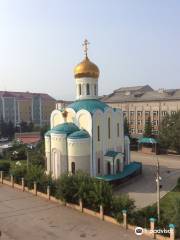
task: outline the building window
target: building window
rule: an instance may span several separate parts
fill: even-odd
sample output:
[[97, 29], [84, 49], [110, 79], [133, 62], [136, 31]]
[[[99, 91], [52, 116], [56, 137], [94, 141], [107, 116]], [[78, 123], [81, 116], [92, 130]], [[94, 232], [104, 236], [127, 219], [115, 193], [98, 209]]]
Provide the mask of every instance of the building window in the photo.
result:
[[75, 162], [72, 162], [71, 164], [71, 168], [72, 174], [75, 174]]
[[108, 118], [108, 136], [109, 140], [111, 137], [110, 124], [111, 126], [110, 122], [110, 118]]
[[158, 116], [158, 111], [153, 111], [153, 116]]
[[134, 125], [134, 121], [132, 119], [130, 122], [130, 125]]
[[117, 137], [121, 136], [120, 135], [119, 123], [117, 123]]
[[95, 83], [94, 88], [94, 94], [96, 97], [97, 93], [97, 85]]
[[167, 115], [167, 111], [162, 111], [162, 116], [166, 116]]
[[153, 123], [154, 126], [158, 126], [159, 122], [158, 120], [154, 120]]
[[150, 116], [150, 111], [145, 111], [145, 116], [149, 116], [148, 117]]
[[87, 95], [90, 95], [90, 85], [88, 83], [86, 86], [86, 91]]
[[171, 111], [171, 115], [175, 115], [176, 113], [176, 111]]
[[137, 111], [137, 115], [139, 116], [142, 116], [142, 111]]
[[134, 116], [134, 111], [130, 111], [130, 116]]
[[79, 95], [83, 94], [82, 93], [81, 90], [81, 84], [78, 85], [79, 89]]
[[138, 131], [139, 134], [142, 134], [142, 130], [140, 128]]
[[97, 126], [97, 136], [99, 142], [100, 140], [100, 126]]
[[100, 158], [98, 158], [98, 174], [100, 174]]
[[142, 125], [142, 120], [138, 120], [137, 123], [138, 125]]
[[133, 128], [131, 128], [130, 131], [131, 133], [135, 133], [135, 129]]

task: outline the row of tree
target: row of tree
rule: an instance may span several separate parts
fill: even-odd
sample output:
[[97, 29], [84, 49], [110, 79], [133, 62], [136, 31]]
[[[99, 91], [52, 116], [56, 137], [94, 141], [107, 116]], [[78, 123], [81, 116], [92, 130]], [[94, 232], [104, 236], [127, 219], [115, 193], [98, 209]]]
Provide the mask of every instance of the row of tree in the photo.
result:
[[22, 132], [27, 132], [40, 131], [42, 136], [49, 128], [49, 126], [44, 126], [41, 128], [37, 126], [35, 126], [33, 122], [28, 123], [23, 121], [19, 124], [16, 126], [14, 126], [14, 125], [11, 121], [7, 122], [4, 121], [2, 117], [0, 120], [0, 137], [13, 139], [15, 133]]

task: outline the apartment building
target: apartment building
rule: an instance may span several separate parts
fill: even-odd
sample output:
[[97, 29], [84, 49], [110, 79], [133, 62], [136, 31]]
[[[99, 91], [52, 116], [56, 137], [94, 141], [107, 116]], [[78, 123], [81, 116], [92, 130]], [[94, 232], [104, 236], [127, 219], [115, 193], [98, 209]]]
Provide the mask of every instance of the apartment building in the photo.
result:
[[4, 121], [8, 122], [10, 121], [14, 123], [14, 125], [16, 125], [22, 121], [27, 122], [27, 123], [32, 122], [36, 125], [38, 126], [42, 126], [46, 124], [49, 124], [50, 115], [56, 104], [56, 100], [47, 94], [41, 93], [19, 92], [14, 92], [0, 91], [0, 117], [4, 119]]
[[111, 107], [123, 109], [122, 110], [129, 123], [130, 132], [134, 137], [138, 137], [143, 134], [146, 122], [150, 116], [152, 124], [154, 134], [158, 136], [160, 123], [166, 114], [175, 114], [180, 108], [180, 89], [175, 89], [163, 90], [165, 89], [156, 90], [152, 89], [148, 84], [144, 86], [128, 87], [120, 88], [116, 90], [112, 93], [108, 95], [102, 97], [101, 100], [105, 102], [111, 106]]

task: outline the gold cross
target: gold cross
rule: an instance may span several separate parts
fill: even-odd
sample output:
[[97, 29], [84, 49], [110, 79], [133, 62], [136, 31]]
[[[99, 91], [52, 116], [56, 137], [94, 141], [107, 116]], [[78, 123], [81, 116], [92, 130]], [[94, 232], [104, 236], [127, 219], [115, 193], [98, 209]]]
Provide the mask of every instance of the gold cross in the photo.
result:
[[87, 39], [85, 39], [83, 44], [82, 44], [84, 48], [84, 52], [87, 59], [88, 44], [89, 45], [90, 44]]

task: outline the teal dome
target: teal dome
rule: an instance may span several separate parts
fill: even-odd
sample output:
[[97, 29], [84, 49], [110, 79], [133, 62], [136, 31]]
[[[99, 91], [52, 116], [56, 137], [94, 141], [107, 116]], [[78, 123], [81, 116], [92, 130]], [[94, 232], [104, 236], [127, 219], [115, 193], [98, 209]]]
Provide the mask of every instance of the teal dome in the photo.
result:
[[46, 136], [50, 136], [51, 132], [50, 130], [46, 132], [45, 135]]
[[77, 131], [73, 133], [68, 136], [69, 139], [76, 139], [89, 138], [89, 133], [88, 132], [84, 130], [79, 130], [81, 131]]
[[82, 109], [86, 110], [91, 113], [93, 113], [97, 110], [99, 109], [100, 110], [103, 112], [108, 108], [109, 108], [109, 106], [103, 102], [100, 101], [95, 99], [89, 99], [85, 100], [80, 100], [76, 101], [73, 103], [67, 106], [67, 108], [71, 108], [74, 109], [75, 112], [77, 112]]
[[51, 129], [51, 133], [62, 134], [66, 134], [68, 135], [74, 132], [79, 131], [79, 128], [73, 123], [63, 123], [61, 124], [60, 124]]

